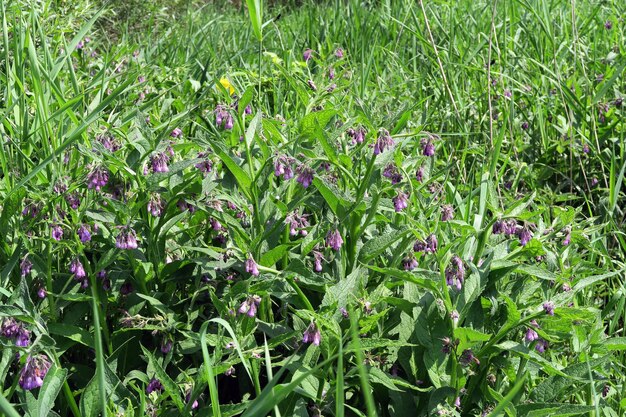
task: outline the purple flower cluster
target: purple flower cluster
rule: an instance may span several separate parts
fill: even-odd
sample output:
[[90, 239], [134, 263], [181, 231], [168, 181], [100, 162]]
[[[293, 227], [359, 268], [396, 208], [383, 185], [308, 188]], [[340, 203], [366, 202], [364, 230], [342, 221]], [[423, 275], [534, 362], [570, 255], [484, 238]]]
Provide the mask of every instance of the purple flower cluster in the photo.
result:
[[314, 322], [310, 322], [312, 323], [308, 326], [303, 335], [303, 343], [311, 343], [315, 345], [315, 346], [319, 346], [321, 339], [321, 334], [319, 329]]
[[164, 388], [161, 382], [157, 379], [153, 377], [146, 388], [146, 393], [149, 394], [153, 392], [159, 392], [163, 391]]
[[116, 238], [116, 247], [120, 249], [137, 249], [138, 247], [137, 237], [135, 231], [128, 227], [124, 227], [120, 232]]
[[252, 295], [247, 298], [240, 306], [238, 310], [239, 314], [245, 314], [250, 317], [255, 317], [258, 307], [261, 301], [261, 297], [257, 295]]
[[81, 242], [85, 243], [91, 240], [91, 230], [90, 226], [86, 224], [83, 224], [78, 228], [77, 233], [78, 237], [80, 238]]
[[325, 242], [327, 247], [329, 247], [338, 252], [343, 244], [343, 240], [341, 236], [341, 235], [337, 229], [336, 229], [329, 231], [326, 236]]
[[401, 191], [398, 191], [397, 195], [392, 199], [393, 205], [394, 203], [394, 208], [396, 212], [399, 212], [403, 210], [408, 207], [408, 194]]
[[380, 129], [374, 147], [374, 155], [378, 155], [382, 153], [386, 150], [391, 149], [395, 146], [395, 142], [387, 130], [383, 128]]
[[70, 264], [69, 269], [70, 273], [74, 275], [74, 279], [82, 283], [81, 284], [82, 288], [86, 288], [88, 285], [88, 281], [85, 270], [82, 264], [78, 258], [74, 258]]
[[87, 181], [89, 189], [95, 189], [96, 191], [100, 191], [102, 187], [106, 186], [107, 182], [108, 182], [109, 176], [108, 172], [105, 168], [101, 167], [96, 167], [88, 174]]
[[309, 187], [312, 183], [314, 176], [314, 172], [311, 168], [304, 164], [301, 164], [295, 169], [298, 174], [296, 181], [302, 185], [305, 189]]
[[420, 184], [423, 180], [424, 176], [424, 168], [425, 167], [421, 166], [417, 169], [416, 174], [416, 179]]
[[169, 171], [168, 164], [170, 159], [170, 155], [165, 152], [160, 152], [153, 154], [150, 158], [150, 166], [153, 173], [164, 173]]
[[21, 273], [22, 277], [28, 275], [31, 271], [33, 266], [32, 262], [28, 259], [28, 255], [25, 255], [20, 264]]
[[102, 144], [104, 148], [111, 152], [115, 152], [121, 148], [121, 147], [118, 141], [112, 135], [108, 134], [104, 133], [106, 134], [101, 134], [96, 137], [96, 141], [97, 141]]
[[304, 214], [300, 214], [297, 210], [286, 216], [285, 220], [285, 224], [289, 225], [290, 235], [295, 236], [299, 234], [302, 236], [307, 236], [308, 232], [306, 228], [310, 226], [308, 219], [307, 220], [308, 215]]
[[223, 105], [219, 104], [221, 105], [217, 105], [214, 111], [216, 119], [216, 125], [222, 127], [226, 130], [231, 130], [234, 125], [234, 121], [233, 117], [230, 112], [228, 106]]
[[414, 252], [436, 253], [438, 245], [438, 241], [436, 235], [431, 233], [425, 240], [420, 240], [418, 239], [415, 243], [413, 247]]
[[546, 301], [543, 305], [543, 309], [547, 315], [554, 316], [555, 305], [554, 303], [550, 301]]
[[152, 194], [147, 204], [147, 209], [150, 214], [155, 217], [159, 217], [163, 214], [164, 208], [164, 203], [161, 198], [160, 194]]
[[170, 136], [173, 138], [177, 138], [181, 137], [182, 133], [182, 131], [179, 127], [175, 128], [171, 131]]
[[390, 179], [392, 184], [396, 184], [402, 181], [403, 177], [397, 167], [394, 163], [389, 163], [385, 168], [382, 173], [383, 176]]
[[58, 225], [53, 225], [51, 228], [51, 235], [54, 240], [59, 241], [62, 239], [63, 233], [63, 229]]
[[479, 366], [480, 362], [478, 358], [474, 355], [471, 349], [465, 349], [459, 358], [459, 362], [462, 366], [466, 367], [472, 364], [472, 363], [476, 363]]
[[195, 167], [205, 174], [212, 172], [213, 166], [213, 162], [209, 159], [207, 157], [207, 153], [205, 152], [199, 152], [197, 156], [199, 158], [205, 158], [205, 159], [195, 165]]
[[253, 276], [259, 276], [260, 272], [259, 274], [258, 266], [254, 259], [253, 259], [251, 255], [250, 254], [245, 263], [245, 270]]
[[407, 271], [410, 271], [418, 267], [418, 261], [412, 256], [407, 256], [402, 260], [403, 269]]
[[275, 158], [274, 165], [274, 172], [277, 177], [283, 177], [286, 181], [294, 177], [294, 173], [292, 165], [295, 162], [293, 158], [284, 155], [280, 155]]
[[448, 286], [453, 287], [460, 291], [465, 277], [465, 269], [464, 264], [460, 257], [454, 254], [449, 265], [445, 271], [446, 282]]
[[507, 236], [507, 237], [517, 233], [517, 221], [513, 219], [507, 220], [498, 220], [493, 224], [492, 229], [492, 234], [503, 234]]
[[441, 208], [441, 221], [444, 222], [448, 221], [453, 219], [454, 215], [454, 209], [452, 205], [448, 204], [444, 204]]
[[20, 373], [19, 384], [22, 389], [29, 390], [43, 386], [43, 380], [51, 366], [51, 363], [45, 354], [35, 355], [36, 356], [30, 355], [27, 357], [26, 362]]
[[27, 347], [30, 343], [30, 331], [24, 327], [22, 323], [17, 321], [11, 317], [5, 317], [0, 325], [0, 336], [10, 339], [14, 339], [15, 345], [19, 347]]
[[433, 142], [433, 138], [430, 136], [427, 138], [423, 138], [420, 142], [420, 144], [422, 148], [422, 154], [425, 156], [430, 157], [434, 156], [435, 152], [435, 147]]
[[366, 129], [362, 126], [359, 126], [355, 129], [349, 128], [346, 132], [351, 138], [351, 144], [359, 144], [364, 142], [365, 137], [367, 133]]

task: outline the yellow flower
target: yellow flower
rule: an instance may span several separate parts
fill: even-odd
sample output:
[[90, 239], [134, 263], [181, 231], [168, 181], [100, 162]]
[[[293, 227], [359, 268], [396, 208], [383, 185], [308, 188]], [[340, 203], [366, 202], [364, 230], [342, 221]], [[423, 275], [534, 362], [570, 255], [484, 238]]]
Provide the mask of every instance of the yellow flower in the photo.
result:
[[235, 91], [235, 89], [227, 78], [223, 77], [219, 80], [219, 82], [224, 88], [224, 89], [228, 91], [231, 96]]

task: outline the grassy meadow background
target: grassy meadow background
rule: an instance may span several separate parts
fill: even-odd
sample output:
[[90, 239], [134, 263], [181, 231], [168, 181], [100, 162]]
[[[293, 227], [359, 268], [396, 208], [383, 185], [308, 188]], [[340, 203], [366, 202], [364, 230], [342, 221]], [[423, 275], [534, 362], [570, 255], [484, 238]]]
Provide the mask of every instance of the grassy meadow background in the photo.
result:
[[625, 193], [626, 4], [619, 1], [512, 0], [474, 1], [293, 1], [279, 2], [127, 1], [1, 0], [0, 75], [0, 414], [8, 416], [439, 416], [622, 416], [626, 414]]

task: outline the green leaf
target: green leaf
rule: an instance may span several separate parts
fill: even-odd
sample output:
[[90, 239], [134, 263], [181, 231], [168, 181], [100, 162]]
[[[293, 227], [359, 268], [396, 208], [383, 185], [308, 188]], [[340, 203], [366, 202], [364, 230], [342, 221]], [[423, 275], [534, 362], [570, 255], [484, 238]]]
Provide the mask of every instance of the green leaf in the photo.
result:
[[67, 370], [62, 368], [60, 369], [53, 365], [48, 372], [45, 377], [37, 399], [37, 416], [47, 416], [54, 406], [55, 400], [59, 393], [67, 375]]
[[333, 212], [337, 217], [339, 207], [347, 208], [354, 202], [354, 198], [346, 194], [334, 185], [321, 178], [316, 176], [313, 180], [313, 184], [317, 189]]
[[562, 392], [570, 387], [577, 382], [587, 382], [589, 375], [589, 369], [593, 369], [604, 364], [610, 360], [612, 356], [608, 355], [603, 357], [590, 360], [589, 362], [578, 363], [567, 367], [562, 370], [566, 376], [553, 376], [546, 379], [536, 386], [533, 390], [530, 397], [535, 402], [548, 402], [556, 399]]
[[261, 0], [246, 0], [246, 4], [247, 4], [253, 31], [258, 41], [261, 42], [262, 40], [262, 16], [263, 8]]
[[360, 252], [359, 257], [362, 262], [366, 262], [374, 258], [382, 253], [394, 243], [398, 240], [401, 239], [410, 232], [410, 227], [406, 225], [397, 230], [390, 230], [383, 234], [367, 241], [363, 246]]
[[304, 137], [308, 137], [315, 136], [317, 128], [319, 127], [323, 129], [331, 120], [337, 113], [334, 109], [326, 109], [308, 114], [301, 119], [300, 126], [300, 132]]
[[72, 325], [63, 323], [49, 322], [47, 326], [48, 326], [48, 330], [51, 335], [57, 335], [62, 336], [75, 341], [93, 349], [94, 347], [94, 340], [92, 335], [85, 329]]
[[235, 178], [239, 186], [246, 195], [249, 195], [252, 181], [246, 171], [242, 169], [228, 153], [219, 146], [214, 146], [214, 150], [216, 154], [222, 162]]
[[410, 282], [438, 294], [439, 292], [439, 287], [438, 283], [440, 278], [439, 274], [428, 270], [417, 269], [409, 272], [393, 268], [382, 268], [370, 265], [363, 265], [369, 269], [378, 272], [384, 275], [395, 277], [407, 282]]
[[148, 359], [148, 361], [153, 369], [155, 370], [156, 376], [162, 384], [168, 394], [171, 398], [178, 409], [181, 413], [185, 407], [184, 403], [182, 399], [180, 389], [176, 383], [172, 380], [165, 370], [161, 365], [156, 359], [153, 354], [142, 345], [141, 347], [144, 354]]
[[603, 346], [607, 348], [609, 350], [618, 350], [616, 351], [626, 350], [626, 337], [617, 337], [615, 338], [610, 338], [605, 340], [603, 344]]
[[289, 250], [290, 246], [288, 245], [280, 245], [264, 253], [261, 257], [259, 261], [260, 265], [267, 267], [272, 267], [276, 262], [282, 258], [285, 253]]
[[573, 416], [579, 416], [591, 412], [595, 410], [595, 406], [576, 404], [546, 403], [537, 403], [533, 404], [525, 404], [517, 406], [516, 408], [518, 415], [528, 417], [550, 417]]

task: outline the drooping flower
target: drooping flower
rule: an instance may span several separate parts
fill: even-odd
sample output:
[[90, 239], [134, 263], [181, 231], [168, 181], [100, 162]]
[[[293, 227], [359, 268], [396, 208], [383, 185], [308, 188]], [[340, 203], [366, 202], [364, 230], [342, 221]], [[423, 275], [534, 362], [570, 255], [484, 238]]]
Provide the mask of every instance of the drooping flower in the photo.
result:
[[167, 153], [163, 152], [153, 154], [150, 158], [150, 167], [154, 173], [163, 173], [169, 171], [168, 164], [170, 157]]
[[543, 308], [544, 310], [547, 315], [554, 316], [554, 313], [555, 307], [554, 303], [550, 301], [546, 301], [545, 303], [544, 301]]
[[366, 129], [362, 126], [359, 126], [354, 129], [351, 128], [346, 131], [349, 137], [350, 135], [351, 139], [351, 144], [358, 144], [363, 143], [364, 140], [367, 133]]
[[333, 67], [330, 67], [328, 71], [328, 76], [330, 80], [333, 80], [335, 77], [335, 71]]
[[43, 386], [43, 380], [51, 366], [50, 362], [46, 355], [41, 354], [36, 356], [30, 355], [27, 357], [26, 362], [20, 373], [19, 384], [22, 389], [29, 390]]
[[20, 326], [20, 327], [15, 337], [15, 345], [19, 347], [26, 347], [30, 345], [30, 331], [25, 328], [24, 326]]
[[314, 81], [310, 79], [307, 82], [308, 86], [312, 89], [310, 90], [317, 91], [317, 87]]
[[200, 163], [195, 164], [195, 167], [205, 174], [212, 172], [213, 168], [213, 162], [209, 159], [207, 157], [207, 153], [203, 152], [199, 152], [201, 153], [198, 153], [198, 158], [206, 158], [199, 162]]
[[288, 180], [294, 177], [294, 172], [292, 166], [293, 162], [294, 162], [293, 158], [288, 157], [284, 155], [280, 155], [275, 158], [274, 165], [274, 172], [277, 177], [283, 176], [284, 180]]
[[116, 238], [116, 247], [120, 249], [137, 249], [138, 247], [137, 237], [135, 231], [129, 227], [124, 227], [120, 232]]
[[86, 277], [86, 273], [82, 264], [78, 258], [74, 258], [71, 263], [69, 269], [69, 270], [74, 276], [76, 280], [82, 280]]
[[525, 227], [523, 227], [517, 231], [517, 236], [519, 237], [520, 243], [523, 247], [524, 246], [529, 243], [532, 238], [532, 233]]
[[390, 179], [392, 184], [394, 185], [402, 181], [403, 178], [402, 175], [395, 164], [396, 163], [389, 163], [385, 168], [382, 173], [383, 176]]
[[245, 270], [253, 276], [259, 276], [260, 272], [259, 274], [258, 266], [254, 259], [253, 259], [251, 255], [250, 254], [245, 263]]
[[336, 251], [339, 251], [343, 243], [343, 239], [342, 239], [341, 235], [337, 229], [336, 229], [329, 231], [326, 236], [326, 246], [331, 248]]
[[425, 156], [430, 157], [434, 156], [435, 152], [435, 147], [433, 142], [433, 138], [429, 136], [428, 138], [423, 138], [420, 143], [422, 148], [422, 154]]
[[544, 353], [547, 349], [548, 347], [548, 343], [547, 341], [543, 339], [539, 339], [536, 344], [535, 347], [536, 351], [540, 353]]
[[607, 20], [604, 25], [605, 29], [607, 30], [611, 30], [613, 26], [613, 22], [611, 20]]
[[[187, 403], [189, 403], [191, 399], [192, 390], [190, 389], [187, 393], [185, 397], [186, 404]], [[196, 409], [199, 405], [198, 401], [196, 400], [194, 400], [193, 404], [192, 402], [191, 408], [192, 410]]]
[[172, 340], [168, 337], [170, 336], [164, 336], [162, 340], [160, 345], [160, 349], [162, 353], [166, 354], [170, 352], [172, 348], [173, 344]]
[[257, 295], [252, 295], [247, 298], [240, 306], [238, 310], [239, 314], [245, 314], [249, 317], [255, 317], [258, 307], [261, 301], [261, 297]]
[[399, 212], [408, 207], [408, 194], [405, 193], [401, 191], [399, 191], [396, 196], [392, 200], [396, 212]]
[[418, 264], [417, 260], [413, 257], [409, 256], [404, 258], [402, 262], [404, 270], [409, 271], [413, 270], [413, 269], [417, 268]]
[[305, 237], [309, 232], [305, 229], [310, 225], [308, 219], [307, 220], [308, 215], [299, 213], [297, 209], [287, 215], [285, 219], [285, 224], [289, 225], [290, 235], [295, 236], [299, 234]]
[[344, 57], [344, 52], [342, 48], [337, 48], [335, 51], [335, 57], [340, 59]]
[[51, 235], [53, 239], [59, 241], [62, 239], [63, 233], [63, 229], [58, 225], [53, 225], [52, 228]]
[[425, 253], [435, 253], [437, 250], [438, 246], [438, 242], [437, 238], [435, 234], [431, 233], [426, 239], [425, 243], [425, 247], [424, 249]]
[[7, 338], [15, 338], [18, 334], [22, 326], [21, 323], [17, 322], [14, 318], [10, 317], [5, 317], [2, 321], [0, 325], [0, 335]]
[[303, 59], [306, 63], [307, 62], [311, 59], [313, 51], [309, 48], [307, 48], [303, 53]]
[[80, 206], [80, 196], [75, 192], [71, 193], [65, 194], [64, 198], [70, 207], [75, 210]]
[[525, 334], [525, 341], [528, 343], [530, 343], [539, 338], [539, 336], [537, 332], [533, 329], [532, 328], [528, 328]]
[[460, 291], [461, 290], [465, 275], [465, 270], [463, 262], [460, 257], [454, 254], [449, 265], [445, 271], [446, 282], [448, 286], [453, 287]]
[[152, 194], [147, 204], [147, 209], [150, 214], [155, 217], [159, 217], [162, 215], [164, 208], [164, 203], [161, 198], [160, 194]]
[[421, 166], [417, 169], [416, 174], [416, 179], [420, 184], [423, 180], [424, 176], [424, 168], [425, 167]]
[[89, 226], [85, 224], [82, 224], [77, 231], [77, 234], [83, 243], [87, 242], [91, 240], [91, 235]]
[[340, 313], [344, 319], [349, 317], [349, 314], [346, 308], [345, 307], [341, 307], [339, 309]]
[[322, 253], [318, 251], [313, 251], [314, 259], [314, 268], [315, 272], [322, 272], [323, 268], [323, 266], [322, 262], [324, 259]]
[[479, 366], [480, 362], [476, 356], [473, 353], [471, 349], [465, 349], [459, 358], [459, 363], [463, 366], [468, 367], [471, 363], [475, 363]]
[[311, 168], [304, 164], [302, 164], [297, 167], [296, 171], [298, 174], [296, 181], [302, 185], [305, 189], [309, 187], [312, 183], [315, 172]]
[[25, 255], [20, 264], [21, 273], [22, 277], [28, 275], [31, 271], [33, 266], [32, 262], [28, 259], [28, 255]]
[[303, 335], [303, 343], [311, 343], [315, 345], [315, 346], [319, 346], [321, 339], [321, 335], [320, 331], [314, 322], [312, 322], [305, 331]]
[[379, 134], [376, 140], [374, 147], [374, 155], [378, 155], [382, 153], [386, 150], [391, 149], [395, 146], [395, 142], [387, 130], [383, 128], [379, 129]]
[[526, 121], [524, 121], [523, 123], [522, 121], [521, 128], [524, 130], [528, 130], [529, 128], [529, 123]]
[[448, 221], [453, 219], [454, 215], [454, 209], [452, 205], [448, 204], [444, 204], [441, 208], [441, 221], [444, 222]]
[[173, 138], [178, 138], [182, 135], [182, 131], [179, 127], [175, 128], [171, 131], [170, 136]]
[[46, 298], [47, 294], [46, 288], [43, 285], [39, 287], [37, 291], [37, 296], [41, 299], [42, 299]]
[[87, 179], [87, 185], [89, 189], [95, 189], [96, 191], [100, 191], [102, 187], [106, 186], [107, 182], [108, 182], [109, 176], [108, 172], [105, 168], [101, 167], [95, 167], [89, 172]]
[[124, 296], [131, 294], [134, 290], [134, 287], [133, 287], [131, 282], [129, 281], [125, 281], [120, 288], [120, 294]]
[[164, 388], [162, 384], [158, 379], [154, 378], [152, 378], [148, 385], [146, 389], [146, 393], [149, 394], [156, 391], [157, 392], [161, 392]]

